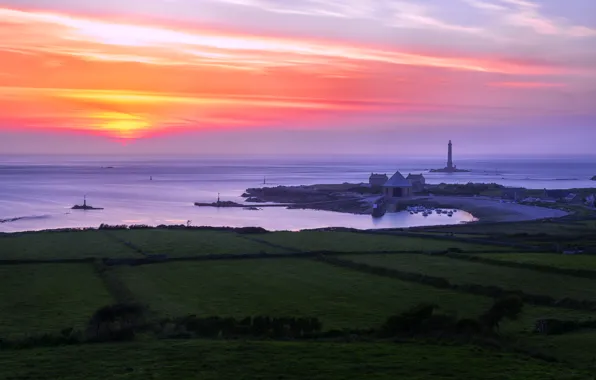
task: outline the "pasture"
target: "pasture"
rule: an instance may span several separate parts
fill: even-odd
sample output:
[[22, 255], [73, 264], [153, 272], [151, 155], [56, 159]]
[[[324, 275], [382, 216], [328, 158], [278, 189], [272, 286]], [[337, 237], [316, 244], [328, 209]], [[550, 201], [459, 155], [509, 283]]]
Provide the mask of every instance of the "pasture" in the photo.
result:
[[140, 257], [134, 251], [111, 238], [101, 231], [46, 231], [36, 233], [0, 234], [0, 260], [58, 260], [100, 258], [121, 258]]
[[454, 284], [477, 284], [497, 286], [510, 291], [520, 290], [529, 294], [552, 296], [556, 299], [572, 298], [596, 301], [596, 288], [592, 280], [565, 275], [554, 275], [550, 273], [544, 273], [529, 269], [504, 267], [443, 257], [420, 254], [387, 254], [385, 255], [352, 255], [346, 256], [347, 259], [375, 266], [387, 267], [407, 272], [418, 273], [444, 278]]
[[93, 345], [78, 347], [38, 348], [30, 350], [0, 351], [0, 365], [4, 379], [75, 380], [83, 379], [90, 380], [119, 379], [141, 380], [150, 379], [173, 380], [197, 378], [204, 379], [227, 379], [300, 380], [304, 379], [323, 380], [359, 380], [363, 379], [386, 380], [455, 379], [478, 380], [516, 379], [531, 380], [582, 380], [590, 378], [587, 371], [574, 369], [559, 363], [549, 363], [512, 354], [497, 353], [477, 347], [461, 347], [450, 345], [433, 345], [417, 343], [396, 344], [392, 343], [238, 342], [192, 340], [188, 341], [164, 341]]
[[[596, 281], [571, 274], [548, 273], [530, 268], [516, 268], [421, 253], [457, 248], [468, 254], [489, 258], [572, 269], [596, 269], [596, 256], [543, 254], [510, 249], [512, 253], [495, 253], [506, 249], [490, 244], [469, 243], [470, 236], [441, 238], [441, 233], [418, 237], [345, 232], [318, 231], [242, 234], [232, 231], [169, 229], [122, 230], [12, 234], [0, 236], [0, 285], [4, 291], [0, 303], [0, 339], [13, 339], [39, 334], [55, 334], [66, 328], [84, 330], [91, 316], [99, 308], [116, 303], [123, 296], [147, 307], [153, 320], [192, 315], [244, 318], [248, 316], [311, 317], [320, 319], [324, 331], [377, 329], [389, 318], [421, 304], [436, 304], [442, 314], [475, 320], [496, 301], [488, 296], [470, 294], [463, 289], [443, 289], [409, 279], [397, 278], [328, 261], [322, 256], [282, 257], [284, 253], [327, 251], [342, 259], [377, 267], [444, 278], [453, 284], [477, 284], [554, 297], [596, 301]], [[335, 378], [348, 379], [375, 378], [382, 379], [463, 378], [584, 379], [590, 363], [594, 330], [582, 330], [553, 337], [534, 333], [535, 321], [544, 318], [575, 321], [596, 320], [596, 311], [525, 305], [519, 319], [501, 323], [498, 348], [481, 347], [472, 342], [407, 339], [394, 344], [369, 336], [356, 343], [333, 340], [288, 342], [247, 340], [242, 341], [159, 338], [146, 331], [131, 342], [0, 350], [1, 378], [129, 379], [144, 378], [177, 379], [199, 375], [203, 378], [253, 378], [256, 372], [262, 379]], [[529, 352], [550, 355], [573, 365], [549, 363], [530, 357]], [[91, 259], [88, 263], [34, 263], [27, 260], [66, 260]], [[117, 261], [102, 262], [102, 258], [138, 258], [134, 265]], [[164, 261], [144, 261], [144, 254], [165, 254]], [[268, 253], [250, 258], [235, 255]], [[485, 231], [484, 238], [490, 238], [492, 231]]]
[[0, 339], [16, 335], [26, 335], [38, 333], [53, 333], [69, 327], [83, 328], [94, 311], [100, 307], [113, 302], [113, 300], [90, 264], [28, 264], [20, 265], [0, 266], [0, 286], [2, 293], [0, 300]]

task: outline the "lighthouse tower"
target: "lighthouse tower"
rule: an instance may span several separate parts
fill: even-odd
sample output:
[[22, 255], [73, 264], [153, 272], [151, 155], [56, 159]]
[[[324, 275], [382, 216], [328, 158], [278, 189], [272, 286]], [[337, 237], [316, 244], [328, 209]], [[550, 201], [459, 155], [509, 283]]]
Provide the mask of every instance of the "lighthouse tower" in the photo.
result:
[[453, 141], [449, 140], [448, 147], [448, 157], [446, 170], [449, 171], [455, 171], [456, 167], [453, 165], [452, 154], [452, 142]]

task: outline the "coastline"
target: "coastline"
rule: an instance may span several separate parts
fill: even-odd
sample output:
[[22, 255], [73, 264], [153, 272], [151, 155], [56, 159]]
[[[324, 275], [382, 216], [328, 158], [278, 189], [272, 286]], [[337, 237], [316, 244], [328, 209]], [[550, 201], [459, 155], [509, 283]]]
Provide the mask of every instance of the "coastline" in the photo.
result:
[[450, 208], [459, 209], [468, 212], [479, 220], [475, 223], [488, 222], [514, 222], [558, 218], [564, 217], [571, 214], [563, 210], [536, 206], [524, 205], [516, 203], [504, 202], [494, 198], [482, 197], [432, 196], [434, 197], [425, 196], [421, 197], [414, 197], [401, 204], [405, 207], [409, 205], [419, 205], [443, 208]]
[[[247, 189], [243, 196], [246, 199], [244, 205], [256, 206], [263, 205], [278, 205], [292, 209], [307, 209], [366, 215], [372, 215], [374, 202], [381, 197], [380, 190], [357, 184], [344, 183], [335, 185], [289, 186], [284, 186]], [[497, 197], [460, 195], [417, 195], [399, 201], [398, 210], [405, 210], [407, 206], [413, 206], [417, 205], [430, 207], [458, 209], [470, 213], [480, 222], [512, 222], [558, 218], [566, 216], [571, 213], [560, 209], [506, 202]]]

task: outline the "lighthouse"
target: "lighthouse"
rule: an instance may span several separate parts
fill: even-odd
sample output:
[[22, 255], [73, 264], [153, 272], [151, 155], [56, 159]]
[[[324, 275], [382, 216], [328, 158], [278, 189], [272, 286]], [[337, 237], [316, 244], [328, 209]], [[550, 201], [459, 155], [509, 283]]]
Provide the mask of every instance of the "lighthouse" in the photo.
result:
[[452, 147], [453, 145], [451, 140], [449, 140], [448, 145], [448, 151], [447, 164], [444, 168], [438, 169], [431, 169], [430, 172], [433, 173], [450, 173], [465, 172], [469, 172], [469, 170], [459, 169], [457, 169], [457, 166], [453, 164], [453, 149]]
[[449, 140], [448, 147], [448, 156], [447, 165], [446, 169], [449, 171], [454, 171], [455, 167], [453, 164], [452, 155], [452, 142], [453, 141]]

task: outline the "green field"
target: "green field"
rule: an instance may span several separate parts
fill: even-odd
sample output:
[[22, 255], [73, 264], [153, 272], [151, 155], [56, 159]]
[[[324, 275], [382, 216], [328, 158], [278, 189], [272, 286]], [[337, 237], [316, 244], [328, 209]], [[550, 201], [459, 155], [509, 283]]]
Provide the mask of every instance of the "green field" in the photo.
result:
[[331, 380], [336, 379], [416, 380], [431, 379], [499, 380], [504, 379], [537, 380], [571, 380], [590, 379], [588, 373], [572, 369], [560, 364], [550, 364], [538, 360], [507, 354], [497, 353], [473, 347], [442, 346], [417, 344], [363, 343], [338, 344], [334, 343], [244, 342], [193, 341], [172, 341], [125, 344], [110, 344], [13, 351], [0, 351], [1, 379], [49, 379], [80, 380], [126, 379], [135, 380], [155, 379], [168, 380], [197, 379], [207, 380], [226, 379], [298, 380], [307, 379]]
[[100, 231], [78, 231], [76, 232], [50, 232], [28, 233], [0, 236], [0, 260], [39, 260], [62, 259], [78, 259], [95, 257], [99, 258], [106, 257], [116, 258], [129, 257], [140, 257], [137, 253], [112, 239]]
[[591, 270], [596, 271], [596, 255], [574, 255], [552, 254], [534, 253], [488, 254], [483, 253], [481, 257], [495, 260], [528, 264], [535, 264], [565, 269]]
[[283, 252], [283, 250], [249, 240], [234, 232], [228, 231], [175, 230], [161, 229], [154, 229], [148, 230], [143, 229], [139, 230], [119, 231], [110, 231], [111, 234], [131, 243], [140, 248], [145, 252], [151, 254], [165, 254], [175, 257], [184, 257], [197, 256], [211, 254], [244, 254], [266, 252], [270, 253], [277, 252]]
[[259, 235], [258, 238], [271, 243], [301, 251], [330, 251], [353, 252], [390, 251], [439, 251], [451, 248], [457, 248], [467, 251], [489, 251], [508, 250], [505, 248], [453, 241], [399, 236], [342, 232], [309, 231], [301, 232], [280, 232], [271, 234]]
[[309, 260], [297, 259], [268, 259], [218, 262], [176, 263], [144, 266], [132, 268], [119, 268], [118, 272], [128, 286], [142, 302], [148, 303], [152, 309], [162, 313], [177, 316], [192, 314], [208, 316], [212, 315], [241, 317], [262, 314], [274, 316], [318, 316], [327, 329], [349, 327], [370, 328], [380, 324], [389, 316], [422, 302], [436, 302], [446, 311], [459, 311], [473, 317], [492, 304], [488, 298], [462, 294], [335, 267]]
[[532, 335], [524, 339], [524, 344], [531, 349], [536, 350], [540, 350], [550, 355], [561, 359], [573, 365], [591, 369], [594, 374], [596, 371], [596, 330], [580, 330], [580, 331], [559, 335], [550, 336]]
[[555, 219], [551, 221], [535, 221], [512, 223], [476, 224], [466, 224], [449, 226], [431, 227], [430, 229], [436, 231], [448, 231], [456, 233], [477, 233], [493, 235], [533, 234], [569, 235], [573, 236], [578, 234], [591, 232], [595, 226], [593, 221], [573, 221], [565, 222]]
[[[476, 317], [491, 305], [492, 300], [487, 297], [466, 294], [335, 267], [309, 260], [295, 259], [259, 260], [163, 264], [118, 269], [118, 273], [127, 285], [140, 300], [162, 315], [179, 316], [191, 314], [243, 317], [262, 314], [274, 316], [317, 316], [322, 320], [325, 329], [357, 327], [362, 328], [378, 327], [386, 318], [422, 303], [434, 303], [440, 306], [442, 312], [467, 317]], [[537, 318], [554, 317], [565, 319], [585, 319], [594, 314], [588, 312], [527, 306], [520, 321], [504, 323], [504, 331], [519, 331], [531, 329]]]
[[596, 288], [594, 281], [587, 279], [564, 275], [555, 275], [527, 269], [503, 267], [474, 262], [420, 254], [391, 254], [386, 255], [350, 255], [345, 257], [350, 260], [376, 266], [392, 268], [407, 272], [420, 273], [443, 278], [454, 284], [479, 284], [496, 286], [509, 290], [521, 290], [529, 294], [549, 295], [557, 299], [562, 299], [567, 297], [582, 300], [596, 300]]
[[15, 335], [24, 335], [45, 332], [55, 333], [64, 328], [73, 327], [83, 327], [97, 308], [114, 302], [94, 272], [91, 264], [36, 264], [25, 265], [0, 266], [0, 286], [2, 293], [0, 300], [0, 338]]
[[[317, 317], [323, 324], [323, 330], [379, 328], [386, 319], [422, 303], [436, 303], [442, 313], [476, 319], [494, 303], [493, 298], [429, 286], [329, 264], [312, 257], [283, 257], [235, 258], [228, 254], [334, 251], [342, 258], [375, 266], [445, 278], [454, 284], [477, 284], [561, 298], [596, 300], [596, 280], [430, 255], [402, 253], [375, 255], [376, 251], [440, 251], [455, 247], [491, 259], [548, 265], [568, 269], [596, 269], [596, 256], [524, 253], [518, 251], [496, 254], [502, 247], [428, 238], [341, 232], [286, 232], [244, 235], [229, 231], [145, 229], [125, 230], [13, 234], [0, 237], [0, 260], [144, 257], [121, 242], [129, 242], [146, 252], [191, 259], [187, 261], [155, 262], [145, 265], [71, 264], [14, 263], [0, 266], [0, 339], [14, 340], [41, 333], [58, 333], [66, 327], [84, 329], [92, 314], [99, 308], [116, 302], [112, 297], [138, 302], [150, 307], [149, 322], [165, 317], [198, 316], [242, 317], [264, 315], [275, 317]], [[481, 348], [464, 340], [429, 341], [425, 336], [391, 343], [374, 335], [358, 336], [359, 342], [343, 343], [346, 338], [289, 342], [256, 340], [246, 335], [242, 341], [192, 338], [161, 340], [155, 324], [137, 335], [134, 342], [23, 349], [0, 348], [0, 379], [226, 379], [461, 379], [593, 379], [596, 330], [585, 330], [552, 337], [532, 333], [536, 319], [586, 320], [596, 318], [596, 312], [560, 308], [538, 307], [526, 304], [519, 320], [502, 322], [498, 336], [490, 336], [491, 347], [502, 346], [501, 350]], [[550, 355], [571, 364], [549, 364], [522, 353], [511, 354], [513, 348]], [[485, 227], [485, 236], [493, 235], [492, 227]], [[222, 255], [193, 260], [209, 254]], [[592, 377], [586, 377], [583, 371], [592, 371]]]

